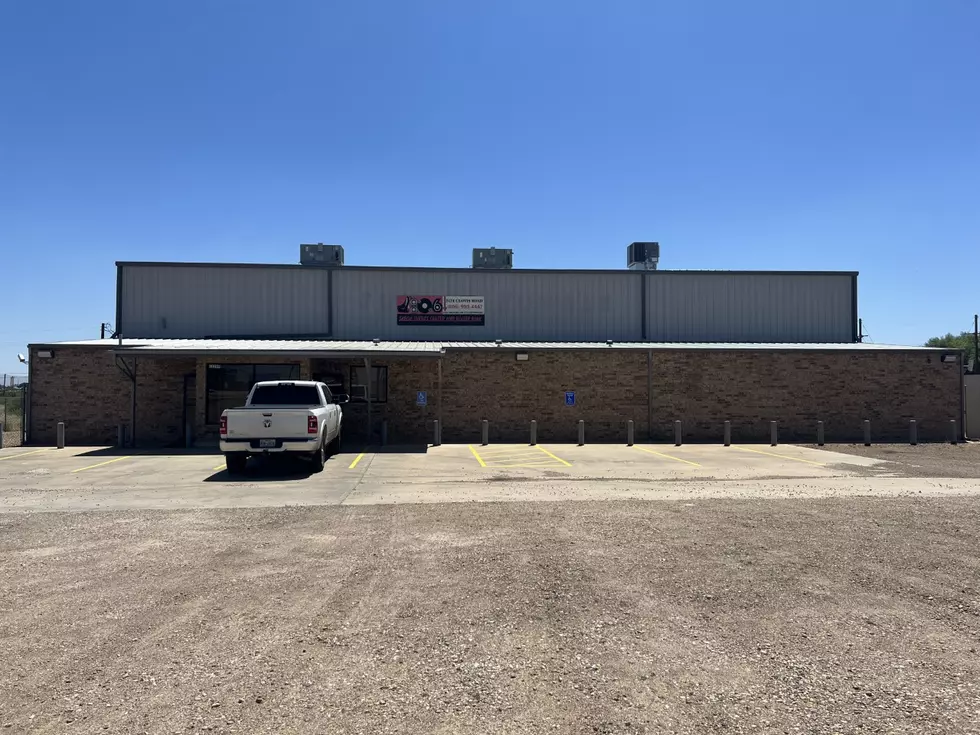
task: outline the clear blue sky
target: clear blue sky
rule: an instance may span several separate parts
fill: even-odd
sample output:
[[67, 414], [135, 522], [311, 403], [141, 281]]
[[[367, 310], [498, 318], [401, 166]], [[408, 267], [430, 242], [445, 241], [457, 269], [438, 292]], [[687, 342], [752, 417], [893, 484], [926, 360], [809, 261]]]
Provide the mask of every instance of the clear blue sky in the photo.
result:
[[113, 321], [115, 259], [296, 262], [299, 242], [343, 243], [349, 264], [468, 265], [472, 246], [512, 247], [518, 267], [624, 267], [625, 245], [634, 240], [660, 240], [665, 268], [860, 269], [860, 312], [874, 342], [918, 343], [937, 333], [969, 329], [980, 301], [980, 8], [975, 0], [750, 1], [577, 2], [573, 0], [329, 2], [324, 0], [115, 2], [31, 0], [0, 5], [0, 243], [3, 305], [0, 326], [0, 372], [18, 370], [15, 356], [28, 342], [96, 337], [99, 321]]

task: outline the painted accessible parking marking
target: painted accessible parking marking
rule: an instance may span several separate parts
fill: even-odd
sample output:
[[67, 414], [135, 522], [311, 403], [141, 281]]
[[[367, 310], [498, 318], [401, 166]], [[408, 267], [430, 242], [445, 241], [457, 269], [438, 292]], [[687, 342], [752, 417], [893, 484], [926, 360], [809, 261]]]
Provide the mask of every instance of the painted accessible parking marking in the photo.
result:
[[633, 448], [659, 457], [675, 461], [676, 462], [700, 468], [700, 464], [695, 462], [650, 449], [635, 444]]
[[493, 449], [477, 450], [474, 445], [467, 445], [470, 451], [482, 468], [504, 468], [521, 467], [541, 469], [546, 467], [571, 466], [571, 463], [561, 458], [539, 445], [527, 446], [506, 447]]
[[812, 465], [819, 466], [826, 466], [825, 463], [819, 462], [770, 451], [762, 450], [746, 447], [732, 445], [732, 448], [740, 451], [753, 453]]

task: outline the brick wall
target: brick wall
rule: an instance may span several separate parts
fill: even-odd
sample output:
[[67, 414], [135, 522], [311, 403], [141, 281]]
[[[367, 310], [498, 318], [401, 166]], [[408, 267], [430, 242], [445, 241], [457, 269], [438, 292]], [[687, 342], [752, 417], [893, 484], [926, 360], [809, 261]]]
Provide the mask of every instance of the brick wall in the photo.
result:
[[[490, 421], [491, 442], [527, 442], [529, 434], [528, 422], [533, 418], [538, 424], [538, 441], [564, 442], [577, 440], [577, 421], [586, 420], [587, 440], [610, 441], [625, 438], [626, 420], [634, 419], [638, 437], [645, 436], [647, 421], [647, 353], [612, 350], [608, 352], [557, 350], [550, 352], [532, 352], [527, 362], [517, 362], [513, 351], [451, 353], [443, 359], [443, 441], [473, 441], [480, 440], [480, 423], [484, 418]], [[565, 391], [575, 391], [575, 407], [565, 405]]]
[[[824, 420], [827, 441], [859, 441], [864, 418], [871, 419], [875, 441], [907, 439], [908, 419], [916, 418], [921, 441], [946, 440], [949, 419], [960, 419], [960, 387], [957, 363], [943, 364], [936, 353], [904, 352], [662, 350], [652, 352], [653, 439], [672, 440], [672, 421], [682, 419], [687, 441], [720, 441], [723, 420], [732, 420], [735, 441], [766, 440], [769, 420], [779, 421], [781, 441], [814, 441], [816, 420]], [[512, 351], [451, 352], [442, 359], [442, 397], [443, 441], [478, 442], [482, 418], [490, 420], [492, 442], [526, 442], [529, 419], [537, 419], [539, 442], [575, 441], [578, 419], [585, 419], [588, 441], [624, 441], [626, 419], [634, 419], [638, 441], [648, 438], [647, 352], [611, 350], [530, 351], [530, 360], [518, 363]], [[116, 367], [112, 353], [100, 348], [56, 348], [54, 359], [32, 358], [31, 441], [43, 444], [54, 444], [57, 421], [66, 421], [66, 438], [69, 444], [114, 444], [117, 423], [130, 424], [131, 382]], [[183, 376], [195, 374], [195, 432], [199, 440], [215, 439], [217, 427], [205, 424], [207, 363], [299, 363], [302, 379], [329, 369], [348, 378], [351, 362], [275, 357], [213, 357], [203, 358], [139, 358], [137, 369], [137, 440], [142, 447], [182, 443]], [[373, 406], [374, 442], [379, 438], [381, 420], [387, 419], [390, 443], [429, 442], [432, 420], [439, 415], [438, 360], [375, 360], [374, 364], [388, 366], [388, 400]], [[367, 406], [362, 402], [344, 406], [345, 437], [367, 440]], [[418, 390], [427, 390], [428, 406], [415, 405]], [[565, 406], [564, 391], [576, 392], [576, 406]]]
[[[960, 417], [959, 368], [955, 363], [943, 364], [936, 355], [919, 352], [843, 352], [665, 350], [652, 352], [653, 439], [673, 440], [673, 421], [680, 418], [687, 441], [720, 441], [724, 419], [732, 421], [734, 440], [767, 440], [770, 420], [779, 422], [781, 440], [815, 441], [816, 420], [824, 420], [827, 441], [853, 441], [862, 438], [862, 420], [871, 419], [875, 441], [907, 439], [909, 419], [916, 418], [922, 441], [941, 441], [948, 437], [948, 421]], [[513, 352], [452, 353], [443, 360], [444, 441], [478, 441], [482, 418], [490, 420], [491, 441], [527, 441], [527, 421], [537, 419], [539, 441], [574, 441], [577, 437], [577, 420], [585, 420], [588, 441], [624, 441], [626, 419], [634, 419], [638, 439], [647, 437], [647, 365], [645, 352], [583, 351], [531, 352], [529, 361], [517, 363]], [[576, 406], [564, 405], [564, 391], [575, 390]]]
[[[55, 444], [58, 421], [65, 421], [66, 443], [72, 445], [116, 444], [118, 424], [132, 425], [132, 381], [117, 368], [113, 354], [107, 350], [82, 347], [55, 347], [53, 358], [42, 358], [32, 355], [31, 374], [30, 441], [37, 444]], [[158, 446], [174, 443], [181, 437], [182, 397], [183, 376], [194, 370], [194, 359], [169, 359], [139, 358], [137, 362], [137, 442], [142, 446]], [[127, 362], [131, 367], [134, 361], [130, 357]]]

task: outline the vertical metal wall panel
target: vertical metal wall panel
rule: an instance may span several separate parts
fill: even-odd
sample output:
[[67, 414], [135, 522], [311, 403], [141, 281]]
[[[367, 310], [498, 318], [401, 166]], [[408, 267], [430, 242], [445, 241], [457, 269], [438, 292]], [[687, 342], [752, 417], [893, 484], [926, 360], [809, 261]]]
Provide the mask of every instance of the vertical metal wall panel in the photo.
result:
[[[635, 273], [552, 273], [511, 271], [491, 272], [478, 271], [364, 270], [341, 268], [334, 274], [335, 336], [342, 339], [463, 340], [511, 339], [580, 341], [587, 340], [636, 340], [641, 338], [641, 284]], [[452, 295], [485, 297], [485, 326], [399, 325], [395, 322], [398, 295]]]
[[852, 275], [846, 274], [674, 273], [663, 272], [647, 274], [648, 339], [655, 341], [792, 342], [851, 342], [853, 337], [853, 310]]
[[[437, 270], [340, 267], [332, 270], [313, 267], [261, 267], [140, 264], [123, 264], [119, 294], [122, 330], [125, 337], [188, 338], [211, 336], [331, 336], [338, 339], [590, 341], [637, 341], [643, 339], [643, 282], [646, 289], [646, 338], [651, 341], [798, 342], [852, 342], [854, 335], [854, 295], [852, 274], [828, 274], [663, 272], [527, 271]], [[398, 295], [484, 296], [485, 326], [398, 325], [395, 316]]]
[[122, 269], [121, 320], [125, 337], [171, 338], [242, 335], [288, 336], [293, 335], [325, 335], [328, 327], [329, 295], [326, 270], [319, 268], [269, 268], [149, 265], [144, 266], [124, 265]]

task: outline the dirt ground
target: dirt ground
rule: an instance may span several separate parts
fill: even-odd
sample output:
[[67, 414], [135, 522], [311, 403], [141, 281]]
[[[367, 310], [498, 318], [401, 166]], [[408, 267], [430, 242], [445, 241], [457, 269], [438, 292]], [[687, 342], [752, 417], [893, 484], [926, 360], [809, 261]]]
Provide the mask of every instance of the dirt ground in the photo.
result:
[[[893, 471], [909, 477], [950, 478], [980, 478], [980, 443], [975, 441], [956, 445], [936, 443], [913, 446], [906, 444], [877, 444], [867, 447], [862, 444], [836, 444], [825, 447], [827, 451], [875, 459], [886, 460], [893, 465], [877, 467], [878, 471]], [[810, 448], [820, 448], [812, 444]]]
[[980, 498], [957, 497], [441, 504], [223, 510], [0, 514], [0, 725], [15, 733], [714, 733], [980, 733]]

